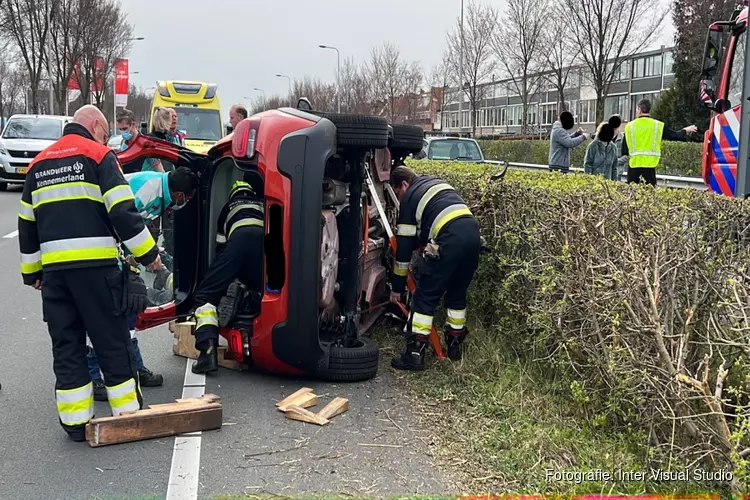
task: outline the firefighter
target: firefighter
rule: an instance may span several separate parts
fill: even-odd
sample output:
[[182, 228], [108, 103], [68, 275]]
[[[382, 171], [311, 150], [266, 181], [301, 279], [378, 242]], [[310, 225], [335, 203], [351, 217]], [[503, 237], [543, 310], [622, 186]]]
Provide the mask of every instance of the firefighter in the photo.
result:
[[466, 321], [467, 290], [477, 269], [481, 244], [478, 223], [456, 190], [440, 179], [427, 176], [417, 176], [409, 167], [399, 166], [391, 172], [390, 183], [400, 202], [397, 230], [397, 250], [390, 301], [399, 302], [404, 289], [412, 254], [416, 246], [424, 247], [419, 258], [416, 272], [418, 279], [406, 328], [407, 340], [405, 353], [392, 359], [391, 364], [394, 368], [405, 370], [423, 370], [425, 350], [432, 327], [434, 312], [442, 296], [447, 310], [447, 319], [444, 332], [450, 360], [461, 360], [461, 347], [467, 333]]
[[264, 200], [257, 195], [253, 187], [248, 182], [238, 181], [233, 184], [229, 194], [229, 199], [219, 215], [217, 237], [217, 254], [195, 294], [195, 317], [196, 321], [195, 346], [201, 353], [192, 368], [193, 373], [206, 373], [218, 371], [218, 360], [217, 351], [220, 322], [223, 327], [228, 324], [245, 296], [243, 289], [234, 281], [237, 280], [249, 289], [251, 295], [258, 299], [263, 285], [262, 281], [264, 229]]
[[119, 238], [141, 264], [157, 270], [161, 265], [157, 246], [136, 209], [132, 193], [113, 151], [108, 146], [108, 121], [95, 106], [87, 105], [78, 110], [58, 141], [41, 152], [30, 165], [21, 198], [18, 227], [23, 283], [42, 291], [43, 319], [47, 324], [52, 343], [57, 409], [61, 425], [73, 441], [85, 441], [85, 425], [93, 416], [93, 389], [86, 358], [86, 337], [87, 333], [98, 354], [113, 415], [141, 409], [143, 404], [130, 338], [127, 317], [135, 303], [141, 303], [146, 291], [142, 281], [128, 272], [128, 266], [119, 267]]
[[660, 164], [662, 140], [679, 141], [688, 141], [687, 135], [694, 134], [698, 130], [694, 124], [676, 132], [666, 127], [664, 123], [650, 117], [651, 103], [647, 98], [638, 102], [636, 112], [637, 118], [627, 123], [624, 130], [624, 140], [622, 144], [621, 156], [629, 156], [629, 165], [627, 177], [627, 183], [634, 183], [644, 182], [655, 187], [657, 183], [656, 174], [656, 167]]

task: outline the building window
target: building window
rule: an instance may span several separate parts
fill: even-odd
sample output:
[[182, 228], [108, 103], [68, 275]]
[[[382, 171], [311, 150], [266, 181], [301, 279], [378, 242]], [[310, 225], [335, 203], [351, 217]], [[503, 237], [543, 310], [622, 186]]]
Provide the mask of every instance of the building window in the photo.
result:
[[583, 124], [594, 123], [596, 115], [596, 98], [591, 100], [583, 100], [579, 101], [578, 106], [578, 112], [577, 119], [578, 123]]
[[512, 126], [521, 125], [522, 107], [521, 105], [515, 105], [507, 107], [507, 125]]
[[673, 74], [673, 56], [672, 52], [665, 52], [664, 55], [664, 68], [663, 72], [666, 76], [667, 75]]
[[633, 78], [642, 78], [661, 75], [662, 69], [662, 55], [660, 54], [637, 59], [634, 61]]
[[617, 96], [610, 96], [605, 98], [604, 117], [606, 119], [611, 116], [616, 114], [620, 116], [622, 120], [626, 121], [629, 119], [630, 105], [630, 100], [628, 95], [621, 95]]
[[633, 94], [631, 97], [631, 116], [635, 118], [636, 116], [636, 107], [639, 101], [643, 99], [647, 99], [651, 101], [652, 108], [661, 95], [657, 92], [658, 93]]
[[556, 120], [557, 110], [557, 103], [549, 103], [541, 105], [541, 125], [549, 125], [553, 124]]
[[[620, 63], [616, 71], [614, 71], [612, 82], [626, 81], [630, 79], [630, 61], [626, 60], [620, 61]], [[607, 66], [607, 73], [613, 72], [614, 63], [610, 62]]]
[[537, 104], [530, 104], [527, 108], [527, 125], [533, 125], [537, 123]]

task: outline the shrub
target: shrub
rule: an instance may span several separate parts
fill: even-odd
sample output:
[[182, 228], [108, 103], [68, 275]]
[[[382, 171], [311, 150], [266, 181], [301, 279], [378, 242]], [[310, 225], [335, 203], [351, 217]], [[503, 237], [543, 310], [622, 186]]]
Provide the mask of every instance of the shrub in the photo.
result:
[[[485, 157], [489, 159], [499, 159], [511, 161], [546, 165], [548, 161], [549, 141], [511, 140], [494, 140], [490, 141], [479, 141]], [[662, 174], [691, 176], [699, 177], [701, 173], [702, 144], [664, 141], [662, 145], [662, 159], [657, 171]], [[582, 168], [586, 147], [585, 143], [571, 150], [571, 166]]]
[[422, 161], [410, 163], [421, 172], [441, 177], [459, 190], [476, 216], [492, 253], [483, 258], [470, 292], [470, 315], [480, 326], [502, 336], [509, 350], [543, 365], [554, 375], [565, 377], [571, 389], [570, 398], [595, 425], [607, 425], [618, 430], [648, 429], [650, 466], [664, 468], [681, 463], [697, 463], [707, 469], [735, 471], [731, 487], [737, 492], [747, 485], [750, 468], [750, 258], [750, 202], [689, 190], [675, 190], [628, 185], [580, 175], [510, 171], [504, 181], [487, 182], [494, 167]]

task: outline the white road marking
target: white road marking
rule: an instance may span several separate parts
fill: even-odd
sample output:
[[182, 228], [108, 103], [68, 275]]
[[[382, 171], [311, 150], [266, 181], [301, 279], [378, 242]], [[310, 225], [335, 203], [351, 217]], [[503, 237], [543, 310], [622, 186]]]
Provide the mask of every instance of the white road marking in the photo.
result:
[[18, 236], [19, 231], [17, 230], [3, 236], [3, 238], [8, 239], [14, 238]]
[[[198, 495], [202, 432], [196, 432], [177, 436], [175, 440], [166, 500], [180, 500], [197, 499]], [[192, 373], [191, 368], [195, 360], [187, 358], [182, 398], [188, 398], [201, 397], [205, 392], [205, 375]]]

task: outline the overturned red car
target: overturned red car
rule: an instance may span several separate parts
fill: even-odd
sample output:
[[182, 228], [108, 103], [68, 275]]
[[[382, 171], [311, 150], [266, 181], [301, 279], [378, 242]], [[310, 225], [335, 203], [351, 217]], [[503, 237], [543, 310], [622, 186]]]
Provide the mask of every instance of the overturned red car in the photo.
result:
[[387, 299], [391, 260], [388, 232], [382, 218], [393, 218], [393, 205], [385, 188], [393, 160], [421, 150], [423, 133], [419, 127], [390, 126], [383, 117], [324, 113], [307, 109], [284, 108], [256, 114], [239, 123], [232, 135], [216, 145], [206, 156], [142, 134], [118, 157], [125, 171], [138, 169], [146, 159], [157, 158], [176, 167], [188, 166], [201, 178], [198, 194], [181, 210], [173, 212], [173, 251], [174, 301], [147, 309], [138, 318], [137, 329], [147, 329], [176, 319], [185, 320], [192, 312], [192, 296], [214, 256], [218, 214], [227, 200], [231, 184], [240, 179], [251, 183], [265, 200], [266, 212], [264, 255], [262, 265], [266, 286], [259, 301], [248, 301], [221, 334], [227, 341], [227, 357], [276, 373], [306, 375], [337, 381], [360, 381], [376, 376], [379, 362], [378, 348], [365, 334], [383, 310], [381, 306]]

